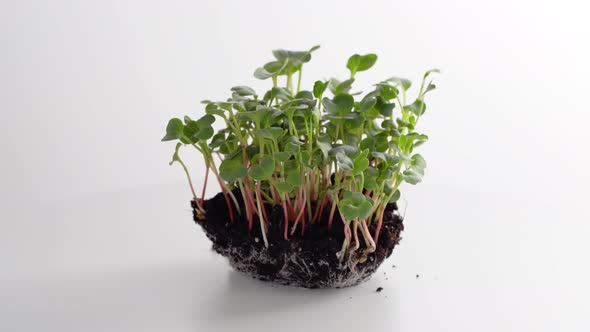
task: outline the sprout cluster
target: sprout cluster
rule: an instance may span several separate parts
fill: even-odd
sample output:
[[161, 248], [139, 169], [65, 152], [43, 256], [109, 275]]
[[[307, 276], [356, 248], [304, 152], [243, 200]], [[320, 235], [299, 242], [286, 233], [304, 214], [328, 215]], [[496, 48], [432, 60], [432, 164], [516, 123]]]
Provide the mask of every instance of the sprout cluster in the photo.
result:
[[[436, 87], [428, 78], [436, 69], [425, 72], [416, 98], [409, 104], [405, 100], [412, 83], [406, 79], [393, 77], [375, 84], [368, 93], [356, 92], [352, 86], [358, 73], [370, 69], [377, 60], [376, 54], [352, 55], [346, 64], [351, 75], [345, 80], [333, 79], [316, 81], [311, 90], [301, 90], [302, 66], [309, 61], [317, 46], [307, 51], [274, 50], [273, 54], [276, 59], [255, 70], [254, 76], [260, 80], [272, 79], [272, 88], [260, 95], [248, 86], [233, 86], [231, 97], [224, 102], [204, 101], [206, 115], [194, 121], [186, 115], [183, 120], [174, 118], [169, 121], [163, 141], [178, 141], [171, 164], [177, 161], [185, 171], [199, 214], [206, 214], [203, 205], [205, 189], [210, 171], [214, 174], [225, 197], [231, 220], [238, 214], [244, 215], [250, 229], [258, 222], [262, 232], [264, 243], [268, 246], [266, 235], [269, 221], [265, 205], [280, 205], [284, 214], [284, 240], [298, 230], [304, 235], [306, 223], [316, 223], [326, 208], [329, 212], [328, 228], [336, 212], [344, 222], [345, 237], [340, 254], [341, 261], [346, 257], [362, 257], [375, 250], [387, 204], [397, 201], [400, 196], [399, 186], [404, 182], [415, 184], [421, 181], [426, 165], [424, 158], [413, 151], [429, 137], [414, 130], [426, 109], [424, 95]], [[206, 168], [205, 182], [200, 198], [195, 191], [189, 171], [179, 154], [180, 148], [185, 146], [198, 150], [203, 156]], [[220, 119], [225, 125], [223, 129], [215, 131], [211, 124]], [[367, 247], [362, 253], [354, 253], [360, 248], [361, 236]], [[376, 223], [375, 232], [370, 234], [369, 223]], [[233, 195], [239, 191], [243, 199], [243, 204]], [[278, 84], [284, 79], [284, 87]]]

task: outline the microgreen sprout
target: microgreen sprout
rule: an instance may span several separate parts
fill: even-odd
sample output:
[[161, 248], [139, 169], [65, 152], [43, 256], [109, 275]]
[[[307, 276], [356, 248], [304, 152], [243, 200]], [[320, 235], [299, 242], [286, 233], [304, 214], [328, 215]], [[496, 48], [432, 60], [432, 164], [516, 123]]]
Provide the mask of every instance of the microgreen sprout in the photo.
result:
[[[407, 99], [412, 83], [407, 79], [394, 77], [378, 82], [365, 94], [351, 92], [356, 76], [372, 67], [377, 61], [376, 54], [352, 55], [346, 65], [350, 73], [346, 80], [332, 79], [315, 81], [311, 90], [301, 90], [302, 69], [318, 46], [306, 51], [274, 50], [274, 60], [255, 70], [254, 77], [263, 80], [271, 79], [272, 87], [261, 95], [248, 86], [236, 86], [231, 89], [231, 97], [224, 101], [204, 101], [205, 115], [196, 120], [186, 117], [182, 120], [174, 118], [169, 121], [163, 141], [177, 141], [172, 163], [178, 162], [185, 171], [199, 216], [206, 214], [203, 202], [210, 171], [215, 176], [223, 193], [232, 223], [237, 214], [245, 216], [250, 230], [258, 223], [266, 246], [269, 221], [268, 206], [279, 205], [283, 212], [285, 241], [297, 231], [304, 235], [306, 224], [318, 222], [325, 210], [329, 210], [327, 225], [330, 229], [337, 212], [344, 223], [344, 239], [339, 256], [341, 261], [363, 262], [376, 248], [387, 204], [395, 202], [400, 198], [400, 185], [405, 182], [414, 185], [421, 182], [426, 166], [424, 158], [414, 150], [429, 138], [415, 129], [426, 110], [425, 95], [436, 87], [428, 77], [439, 70], [429, 70], [424, 74], [417, 96], [408, 104]], [[201, 196], [196, 192], [187, 165], [180, 159], [179, 150], [184, 147], [196, 149], [202, 154], [206, 171]], [[215, 131], [212, 125], [217, 119], [223, 122], [222, 129]], [[244, 202], [240, 204], [233, 192], [241, 194]], [[375, 222], [374, 233], [368, 226]], [[363, 241], [365, 249], [358, 253]], [[220, 160], [219, 166], [215, 162], [215, 155]]]

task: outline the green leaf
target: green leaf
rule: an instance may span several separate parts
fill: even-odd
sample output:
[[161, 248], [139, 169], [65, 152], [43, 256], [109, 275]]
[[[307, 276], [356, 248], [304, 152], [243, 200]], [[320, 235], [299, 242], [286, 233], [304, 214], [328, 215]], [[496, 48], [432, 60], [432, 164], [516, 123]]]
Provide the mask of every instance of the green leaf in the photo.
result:
[[226, 138], [225, 139], [225, 134], [224, 132], [220, 132], [216, 134], [215, 134], [212, 139], [209, 145], [210, 147], [210, 148], [214, 149], [220, 147], [223, 143], [224, 145]]
[[324, 97], [322, 101], [327, 113], [335, 115], [344, 115], [351, 112], [354, 106], [354, 98], [349, 94], [345, 93], [341, 93], [336, 95], [333, 99], [325, 98]]
[[256, 96], [256, 92], [251, 88], [247, 86], [236, 86], [231, 88], [231, 91], [233, 91], [239, 95], [242, 96]]
[[370, 136], [369, 136], [365, 138], [360, 142], [359, 148], [363, 150], [368, 149], [372, 150], [374, 148], [375, 142], [374, 138]]
[[365, 96], [361, 101], [359, 105], [359, 110], [362, 111], [366, 111], [372, 109], [375, 105], [377, 101], [376, 96], [377, 98], [378, 93], [377, 91], [373, 91]]
[[392, 77], [386, 80], [392, 82], [399, 84], [402, 88], [405, 92], [406, 91], [410, 88], [412, 83], [411, 82], [410, 80], [403, 78], [396, 77]]
[[368, 200], [364, 200], [364, 201], [360, 203], [357, 207], [357, 210], [358, 218], [362, 219], [366, 219], [370, 214], [373, 206], [372, 201]]
[[354, 159], [353, 169], [353, 173], [356, 175], [363, 173], [363, 172], [369, 165], [369, 160], [368, 158], [369, 150], [368, 149], [361, 151], [358, 156]]
[[365, 169], [364, 174], [364, 187], [368, 190], [374, 190], [378, 188], [380, 186], [377, 184], [378, 170], [373, 167], [370, 167], [370, 166]]
[[281, 162], [287, 161], [292, 155], [290, 152], [284, 151], [278, 151], [273, 154], [274, 159]]
[[269, 72], [265, 69], [262, 67], [260, 67], [256, 69], [253, 75], [254, 75], [254, 77], [258, 79], [263, 80], [267, 79], [273, 76], [275, 74]]
[[254, 165], [249, 169], [248, 174], [253, 178], [260, 181], [268, 180], [272, 177], [274, 170], [275, 166], [275, 162], [273, 158], [267, 155], [262, 158], [258, 163]]
[[422, 175], [418, 173], [413, 169], [410, 168], [402, 173], [403, 180], [408, 183], [414, 185], [422, 181]]
[[192, 137], [193, 141], [196, 141], [193, 138], [193, 137], [198, 139], [197, 140], [203, 141], [207, 140], [213, 136], [214, 134], [214, 129], [210, 126], [206, 126], [208, 127], [203, 127], [199, 128], [198, 132]]
[[285, 132], [286, 131], [282, 128], [278, 127], [270, 127], [268, 128], [260, 129], [256, 131], [256, 135], [268, 139], [275, 141], [279, 139]]
[[426, 88], [424, 92], [423, 91], [423, 95], [435, 89], [436, 89], [436, 85], [431, 83], [429, 83]]
[[398, 96], [399, 92], [397, 88], [391, 85], [386, 82], [382, 82], [382, 83], [377, 84], [377, 90], [380, 96], [389, 101], [390, 100], [394, 99]]
[[162, 139], [162, 141], [170, 141], [180, 139], [182, 135], [184, 127], [183, 121], [177, 118], [174, 118], [170, 120], [169, 121], [166, 128], [166, 134]]
[[340, 168], [345, 171], [353, 171], [354, 166], [352, 160], [347, 156], [343, 153], [337, 153], [336, 155], [336, 159]]
[[372, 209], [372, 201], [360, 192], [351, 192], [347, 191], [343, 193], [343, 198], [340, 202], [338, 206], [339, 209], [347, 220], [351, 220], [357, 218], [366, 219], [369, 215]]
[[408, 111], [416, 115], [416, 116], [420, 116], [424, 113], [426, 109], [426, 105], [425, 104], [422, 100], [418, 99], [416, 99], [412, 104], [404, 106], [404, 110]]
[[234, 159], [224, 159], [219, 167], [219, 174], [221, 178], [229, 183], [235, 182], [239, 179], [247, 175], [248, 171], [246, 167], [239, 161]]
[[286, 193], [292, 191], [294, 187], [293, 185], [287, 182], [275, 182], [274, 185], [280, 193]]
[[223, 117], [225, 117], [225, 113], [223, 109], [219, 108], [219, 106], [214, 103], [210, 103], [206, 106], [205, 110], [207, 114], [216, 115]]
[[379, 113], [385, 117], [390, 117], [395, 106], [395, 103], [387, 103], [385, 99], [382, 97], [378, 97], [376, 103], [374, 107], [379, 111]]
[[375, 63], [377, 59], [377, 55], [373, 54], [369, 54], [363, 55], [355, 54], [349, 58], [347, 63], [347, 67], [351, 73], [351, 77], [354, 77], [355, 74], [360, 71], [364, 71], [370, 69]]
[[288, 182], [292, 185], [295, 186], [300, 186], [302, 183], [301, 174], [301, 170], [299, 162], [296, 160], [289, 160], [284, 163], [284, 168], [286, 180]]
[[269, 78], [280, 74], [280, 72], [284, 70], [287, 65], [287, 61], [274, 61], [266, 64], [262, 67], [256, 69], [254, 73], [254, 76], [259, 79], [264, 80]]
[[352, 78], [341, 82], [336, 86], [334, 90], [334, 94], [348, 93], [347, 92], [351, 89], [352, 83], [355, 81]]
[[400, 191], [397, 188], [396, 190], [393, 194], [390, 200], [389, 199], [389, 203], [394, 203], [398, 201], [401, 195]]
[[339, 202], [338, 207], [339, 210], [342, 214], [347, 220], [352, 220], [358, 217], [358, 211], [357, 206], [354, 205], [350, 199], [344, 199]]
[[424, 158], [419, 154], [416, 154], [412, 156], [412, 165], [421, 169], [425, 169], [427, 166], [427, 164]]
[[441, 71], [439, 69], [435, 68], [434, 68], [432, 69], [431, 69], [425, 72], [425, 73], [423, 77], [424, 81], [430, 74], [435, 73], [439, 73], [440, 75]]
[[328, 134], [324, 134], [319, 136], [317, 142], [316, 142], [323, 155], [324, 159], [327, 159], [328, 157], [329, 152], [332, 148], [331, 139], [329, 135]]
[[313, 95], [317, 98], [321, 98], [323, 94], [328, 86], [328, 85], [326, 82], [320, 81], [319, 80], [314, 83], [313, 91]]

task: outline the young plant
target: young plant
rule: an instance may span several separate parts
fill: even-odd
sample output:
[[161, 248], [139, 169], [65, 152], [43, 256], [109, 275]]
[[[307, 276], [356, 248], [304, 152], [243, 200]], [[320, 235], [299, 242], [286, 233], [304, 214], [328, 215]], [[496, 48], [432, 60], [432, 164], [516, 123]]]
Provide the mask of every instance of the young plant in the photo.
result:
[[[224, 101], [204, 101], [206, 114], [197, 120], [186, 117], [182, 120], [175, 118], [169, 121], [163, 141], [178, 141], [172, 162], [178, 162], [186, 173], [198, 214], [202, 216], [207, 213], [203, 204], [209, 173], [214, 174], [224, 195], [232, 223], [237, 214], [244, 216], [250, 229], [258, 222], [266, 247], [269, 224], [280, 221], [269, 219], [268, 207], [278, 204], [283, 212], [283, 234], [285, 241], [298, 230], [304, 236], [308, 224], [322, 221], [323, 212], [328, 210], [327, 227], [331, 229], [335, 214], [339, 214], [344, 224], [344, 239], [339, 256], [341, 261], [361, 262], [376, 248], [387, 204], [395, 202], [400, 198], [400, 185], [405, 182], [414, 185], [421, 181], [426, 167], [425, 159], [414, 150], [429, 138], [415, 129], [426, 110], [425, 95], [436, 87], [428, 77], [439, 70], [429, 70], [424, 74], [417, 96], [408, 103], [411, 82], [403, 78], [393, 77], [376, 83], [366, 95], [359, 92], [352, 93], [356, 75], [373, 67], [377, 59], [376, 54], [352, 55], [346, 64], [350, 74], [346, 80], [333, 79], [316, 81], [311, 90], [301, 90], [302, 68], [310, 60], [316, 46], [306, 51], [274, 50], [274, 60], [255, 70], [254, 76], [262, 80], [270, 79], [273, 85], [261, 95], [248, 86], [236, 86], [231, 89], [231, 97]], [[180, 158], [178, 150], [182, 147], [194, 148], [202, 154], [206, 171], [201, 195], [197, 196], [188, 168]], [[217, 120], [223, 121], [222, 129], [215, 131], [212, 125]], [[242, 196], [242, 204], [234, 195], [238, 193]], [[374, 222], [375, 226], [372, 235], [369, 226]], [[214, 155], [220, 159], [220, 165], [216, 165]], [[363, 241], [366, 248], [358, 253]]]

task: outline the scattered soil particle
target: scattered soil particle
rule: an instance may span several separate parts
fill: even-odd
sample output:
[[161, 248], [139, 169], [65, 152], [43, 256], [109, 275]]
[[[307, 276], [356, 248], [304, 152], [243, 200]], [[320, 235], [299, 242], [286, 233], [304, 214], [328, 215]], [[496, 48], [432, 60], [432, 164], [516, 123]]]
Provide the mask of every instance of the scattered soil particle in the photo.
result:
[[[191, 202], [195, 222], [200, 225], [212, 243], [213, 250], [229, 259], [230, 264], [237, 270], [261, 280], [309, 288], [341, 288], [355, 285], [369, 278], [386, 258], [390, 256], [395, 246], [401, 239], [400, 234], [404, 227], [402, 218], [396, 213], [397, 204], [388, 204], [385, 210], [384, 218], [379, 238], [377, 240], [377, 250], [369, 254], [366, 260], [357, 264], [353, 269], [345, 264], [341, 266], [337, 254], [341, 249], [344, 238], [343, 222], [337, 212], [334, 217], [332, 228], [328, 230], [329, 206], [325, 208], [319, 220], [313, 224], [306, 223], [304, 236], [299, 225], [294, 236], [289, 236], [289, 240], [284, 239], [284, 220], [282, 206], [265, 205], [269, 220], [267, 235], [269, 248], [265, 247], [258, 219], [255, 217], [252, 229], [248, 230], [248, 223], [244, 215], [237, 214], [234, 207], [235, 220], [231, 222], [223, 193], [218, 193], [216, 196], [204, 202], [205, 216], [200, 218], [197, 213], [195, 201]], [[240, 190], [233, 191], [243, 212], [245, 210]], [[372, 235], [375, 230], [375, 222], [368, 227]], [[366, 248], [363, 240], [359, 252]], [[314, 201], [311, 208], [315, 208]]]
[[376, 293], [377, 291], [378, 293], [382, 291], [383, 291], [383, 287], [379, 287], [376, 289]]

